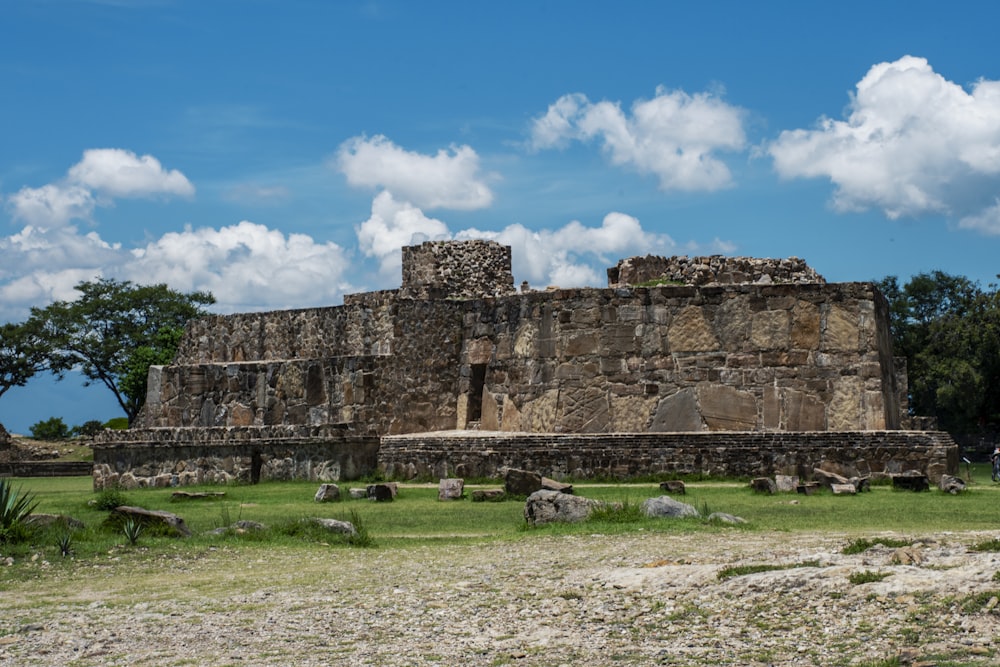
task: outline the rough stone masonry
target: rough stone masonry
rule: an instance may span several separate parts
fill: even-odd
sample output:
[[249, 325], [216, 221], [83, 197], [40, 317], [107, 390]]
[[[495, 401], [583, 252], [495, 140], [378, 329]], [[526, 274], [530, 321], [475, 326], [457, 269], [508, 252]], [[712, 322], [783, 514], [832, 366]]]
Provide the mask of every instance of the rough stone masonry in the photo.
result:
[[[788, 454], [799, 448], [842, 466], [881, 471], [912, 467], [933, 474], [957, 470], [957, 449], [946, 433], [922, 432], [918, 455], [907, 427], [906, 377], [893, 361], [886, 301], [871, 283], [827, 283], [802, 261], [720, 257], [630, 258], [609, 269], [609, 288], [514, 290], [510, 248], [488, 241], [430, 242], [404, 249], [401, 289], [346, 296], [343, 306], [209, 317], [190, 323], [173, 364], [151, 368], [146, 406], [132, 431], [104, 434], [95, 448], [95, 484], [179, 484], [236, 479], [301, 478], [329, 481], [389, 469], [400, 474], [449, 473], [471, 456], [494, 467], [530, 465], [537, 457], [539, 436], [561, 437], [557, 453], [538, 461], [546, 474], [643, 474], [653, 466], [694, 472], [709, 459], [716, 473], [732, 472], [725, 451], [739, 452], [739, 433], [752, 434], [758, 450], [761, 434], [778, 434], [758, 457], [759, 474], [773, 474], [778, 466], [813, 467], [823, 462]], [[586, 460], [598, 434], [610, 434], [598, 464]], [[457, 431], [465, 433], [462, 452], [441, 439]], [[846, 434], [817, 449], [804, 444], [833, 433]], [[422, 444], [400, 448], [389, 436], [405, 436]], [[481, 456], [502, 440], [504, 456]], [[902, 436], [896, 451], [885, 443]], [[522, 448], [509, 443], [522, 434]]]

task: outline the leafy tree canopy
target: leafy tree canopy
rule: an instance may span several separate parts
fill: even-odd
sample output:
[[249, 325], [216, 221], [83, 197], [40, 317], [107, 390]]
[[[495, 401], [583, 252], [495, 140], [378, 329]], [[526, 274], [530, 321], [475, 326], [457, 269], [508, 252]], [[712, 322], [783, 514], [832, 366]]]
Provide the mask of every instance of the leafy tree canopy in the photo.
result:
[[1000, 426], [1000, 297], [994, 284], [985, 290], [966, 278], [937, 271], [915, 275], [902, 287], [894, 275], [876, 283], [890, 303], [890, 320], [895, 354], [907, 358], [911, 412], [936, 417], [941, 428], [951, 431], [969, 433]]
[[23, 386], [37, 373], [47, 370], [49, 362], [48, 347], [37, 328], [27, 323], [21, 324], [7, 323], [0, 326], [0, 397], [13, 387]]
[[86, 377], [86, 384], [101, 383], [113, 393], [131, 423], [139, 413], [145, 398], [145, 376], [151, 363], [169, 363], [176, 351], [184, 326], [188, 320], [206, 314], [202, 307], [214, 303], [214, 296], [205, 292], [180, 293], [162, 284], [145, 286], [108, 278], [79, 283], [75, 288], [81, 295], [76, 301], [58, 301], [44, 308], [33, 308], [29, 320], [23, 325], [38, 333], [47, 346], [49, 369], [61, 376], [70, 369], [77, 369]]

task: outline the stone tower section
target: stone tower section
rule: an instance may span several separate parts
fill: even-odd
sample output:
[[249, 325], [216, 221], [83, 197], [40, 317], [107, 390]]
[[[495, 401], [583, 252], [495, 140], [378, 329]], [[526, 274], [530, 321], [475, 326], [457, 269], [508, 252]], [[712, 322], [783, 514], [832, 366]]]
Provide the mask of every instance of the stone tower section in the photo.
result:
[[471, 240], [467, 241], [437, 241], [425, 242], [418, 246], [410, 246], [402, 248], [402, 285], [398, 295], [405, 298], [420, 299], [448, 299], [465, 300], [508, 296], [515, 293], [511, 268], [511, 248], [493, 241]]

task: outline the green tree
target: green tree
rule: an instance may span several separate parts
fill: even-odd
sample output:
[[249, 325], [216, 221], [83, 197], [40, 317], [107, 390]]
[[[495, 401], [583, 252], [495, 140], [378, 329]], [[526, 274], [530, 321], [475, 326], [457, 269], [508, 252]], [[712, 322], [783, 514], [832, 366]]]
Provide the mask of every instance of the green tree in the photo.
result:
[[1000, 296], [993, 285], [985, 291], [966, 278], [937, 271], [915, 275], [901, 288], [895, 276], [890, 276], [877, 283], [889, 301], [894, 353], [907, 359], [911, 410], [916, 414], [936, 417], [940, 426], [946, 430], [969, 433], [996, 426], [1000, 418]]
[[205, 292], [180, 293], [162, 284], [147, 286], [109, 279], [99, 279], [78, 284], [75, 289], [82, 295], [75, 301], [58, 301], [44, 308], [33, 308], [27, 325], [40, 332], [47, 345], [49, 368], [61, 378], [69, 369], [77, 369], [86, 377], [85, 385], [99, 383], [111, 391], [131, 423], [139, 413], [145, 398], [145, 378], [139, 383], [134, 376], [146, 374], [150, 363], [168, 363], [176, 350], [180, 332], [188, 320], [206, 314], [202, 307], [214, 303], [214, 296]]
[[13, 387], [24, 386], [35, 374], [49, 369], [49, 348], [36, 329], [27, 323], [21, 324], [8, 323], [0, 326], [0, 397]]

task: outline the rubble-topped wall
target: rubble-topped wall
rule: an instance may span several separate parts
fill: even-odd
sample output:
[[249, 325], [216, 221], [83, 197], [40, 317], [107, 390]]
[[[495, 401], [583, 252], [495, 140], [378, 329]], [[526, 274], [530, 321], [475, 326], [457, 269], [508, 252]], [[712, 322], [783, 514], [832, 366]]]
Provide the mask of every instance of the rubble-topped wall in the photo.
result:
[[634, 257], [620, 260], [616, 266], [607, 269], [609, 286], [670, 284], [696, 286], [708, 285], [794, 283], [822, 283], [826, 281], [801, 259], [794, 257], [782, 259], [743, 257], [730, 257], [719, 255], [695, 257], [679, 256], [665, 257], [648, 255], [644, 257]]
[[399, 296], [417, 299], [473, 299], [505, 296], [515, 293], [512, 276], [510, 247], [493, 241], [472, 240], [468, 241], [430, 241], [417, 246], [404, 247], [402, 257], [402, 283]]

